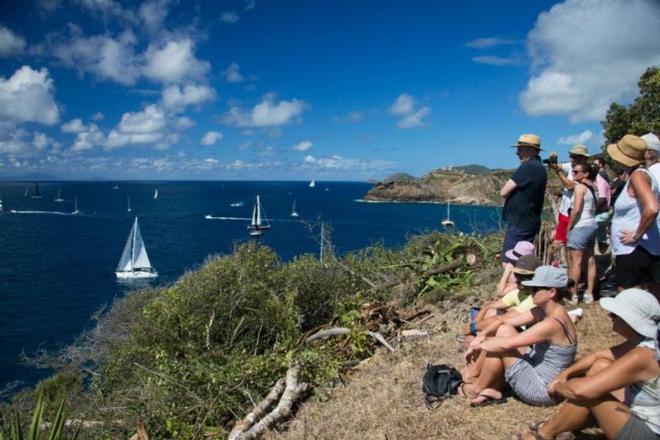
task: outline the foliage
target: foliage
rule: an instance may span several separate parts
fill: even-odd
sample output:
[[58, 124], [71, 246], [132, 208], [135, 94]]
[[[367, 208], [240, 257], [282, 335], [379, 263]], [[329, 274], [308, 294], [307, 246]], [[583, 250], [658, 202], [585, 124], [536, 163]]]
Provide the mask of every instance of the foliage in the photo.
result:
[[638, 83], [639, 89], [639, 96], [627, 107], [617, 103], [612, 103], [604, 119], [601, 123], [604, 129], [605, 146], [611, 143], [615, 143], [626, 134], [642, 135], [649, 132], [660, 133], [660, 67], [650, 67], [642, 75]]
[[[365, 310], [379, 305], [410, 306], [421, 298], [440, 294], [444, 297], [461, 296], [479, 271], [495, 261], [493, 257], [499, 238], [434, 233], [411, 238], [404, 248], [396, 250], [377, 244], [339, 258], [331, 255], [322, 262], [311, 254], [283, 263], [271, 249], [252, 243], [237, 246], [232, 254], [211, 258], [199, 269], [185, 274], [171, 286], [134, 292], [116, 301], [109, 310], [99, 316], [96, 327], [60, 354], [58, 375], [38, 387], [41, 395], [67, 400], [76, 418], [101, 422], [83, 433], [91, 438], [128, 436], [137, 417], [144, 421], [151, 436], [158, 438], [199, 438], [211, 432], [220, 437], [225, 436], [232, 424], [262, 398], [283, 374], [292, 358], [301, 363], [303, 379], [315, 386], [336, 379], [346, 365], [357, 362], [372, 353], [375, 342], [364, 334], [369, 324]], [[300, 341], [323, 325], [337, 325], [356, 330], [349, 334], [308, 345]], [[15, 406], [35, 394], [27, 393], [13, 402]], [[476, 263], [470, 266], [465, 260], [468, 254], [475, 254]], [[442, 267], [457, 262], [451, 270], [442, 271]]]
[[[20, 416], [18, 412], [14, 412], [9, 421], [5, 419], [3, 424], [4, 426], [0, 431], [0, 440], [4, 440], [4, 430], [7, 424], [9, 425], [7, 434], [9, 440], [38, 440], [42, 424], [44, 412], [44, 397], [43, 393], [39, 393], [37, 399], [32, 419], [28, 431], [24, 435]], [[64, 411], [64, 401], [62, 400], [54, 416], [48, 436], [48, 440], [59, 440], [63, 438], [65, 422]], [[72, 438], [78, 437], [76, 432]]]

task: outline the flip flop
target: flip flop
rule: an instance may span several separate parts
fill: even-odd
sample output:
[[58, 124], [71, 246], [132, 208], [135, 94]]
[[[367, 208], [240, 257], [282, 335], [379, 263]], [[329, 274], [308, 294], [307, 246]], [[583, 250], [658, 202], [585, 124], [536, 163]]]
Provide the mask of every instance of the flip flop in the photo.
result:
[[470, 402], [470, 407], [482, 407], [494, 405], [503, 404], [507, 402], [507, 397], [494, 398], [483, 394], [479, 394], [476, 398], [480, 398], [481, 397], [485, 399], [478, 402]]

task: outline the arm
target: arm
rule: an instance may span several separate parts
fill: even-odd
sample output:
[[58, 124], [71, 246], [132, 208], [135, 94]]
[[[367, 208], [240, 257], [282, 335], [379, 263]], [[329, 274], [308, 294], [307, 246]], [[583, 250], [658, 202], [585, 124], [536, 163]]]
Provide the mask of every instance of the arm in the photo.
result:
[[500, 196], [506, 199], [510, 196], [513, 191], [517, 186], [516, 182], [511, 179], [508, 179], [500, 191]]
[[657, 373], [657, 367], [654, 355], [650, 350], [643, 348], [635, 348], [628, 353], [616, 360], [608, 367], [591, 376], [572, 379], [565, 383], [561, 383], [556, 386], [555, 392], [569, 400], [587, 400], [601, 397], [613, 391], [624, 387], [632, 383], [647, 380]]
[[505, 290], [508, 284], [508, 280], [511, 275], [514, 266], [510, 263], [506, 263], [504, 271], [498, 283], [496, 291], [499, 297], [500, 296], [507, 292]]
[[564, 173], [562, 168], [565, 164], [556, 164], [554, 165], [550, 165], [550, 167], [554, 170], [564, 186], [566, 188], [570, 191], [573, 191], [575, 187], [575, 182], [572, 180], [568, 179], [567, 175], [565, 174]]
[[643, 172], [633, 172], [630, 178], [631, 180], [630, 186], [641, 207], [641, 219], [638, 227], [636, 231], [623, 231], [620, 236], [621, 240], [624, 244], [632, 244], [638, 241], [646, 231], [655, 221], [659, 211], [658, 202], [652, 190], [648, 175]]
[[584, 197], [586, 189], [584, 185], [577, 185], [574, 190], [573, 201], [573, 206], [569, 220], [568, 230], [572, 230], [574, 226], [577, 222], [579, 217], [580, 217], [584, 202]]
[[550, 339], [557, 330], [556, 324], [546, 319], [532, 326], [523, 332], [508, 338], [494, 337], [488, 338], [480, 344], [481, 349], [489, 353], [501, 353], [516, 348], [521, 347], [530, 346], [536, 343]]

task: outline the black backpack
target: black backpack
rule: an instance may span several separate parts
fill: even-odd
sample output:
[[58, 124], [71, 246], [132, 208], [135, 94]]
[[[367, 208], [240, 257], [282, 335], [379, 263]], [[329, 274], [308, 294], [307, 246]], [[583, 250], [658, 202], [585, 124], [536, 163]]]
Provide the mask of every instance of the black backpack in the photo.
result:
[[437, 365], [427, 364], [427, 368], [422, 380], [422, 391], [424, 392], [427, 405], [431, 408], [433, 403], [441, 401], [453, 395], [456, 395], [459, 387], [463, 381], [460, 372], [450, 365], [444, 364]]

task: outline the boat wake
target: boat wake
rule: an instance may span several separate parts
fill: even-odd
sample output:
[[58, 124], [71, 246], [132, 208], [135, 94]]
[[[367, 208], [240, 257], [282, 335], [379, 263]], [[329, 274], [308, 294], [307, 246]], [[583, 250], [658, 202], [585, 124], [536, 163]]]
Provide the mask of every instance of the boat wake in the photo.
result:
[[10, 210], [9, 212], [13, 214], [32, 215], [50, 215], [71, 216], [76, 216], [76, 214], [70, 212], [50, 211], [25, 210]]
[[[207, 220], [214, 220], [237, 221], [249, 221], [253, 220], [251, 218], [237, 217], [215, 216], [208, 214], [203, 217]], [[303, 220], [297, 219], [299, 220], [287, 219], [270, 219], [269, 217], [268, 222], [300, 222]]]

